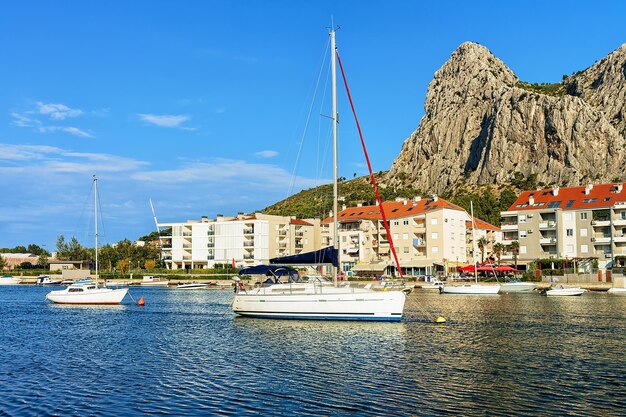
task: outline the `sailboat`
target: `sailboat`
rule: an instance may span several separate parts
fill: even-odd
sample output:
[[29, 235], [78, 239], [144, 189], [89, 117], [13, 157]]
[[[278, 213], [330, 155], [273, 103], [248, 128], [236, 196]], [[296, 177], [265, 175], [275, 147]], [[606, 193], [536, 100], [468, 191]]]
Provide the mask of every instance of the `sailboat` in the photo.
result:
[[500, 291], [500, 285], [482, 285], [478, 284], [477, 275], [476, 258], [475, 260], [476, 248], [475, 229], [473, 207], [473, 202], [470, 202], [471, 215], [472, 221], [472, 240], [473, 248], [472, 255], [473, 259], [475, 284], [449, 285], [446, 284], [440, 287], [440, 293], [453, 294], [498, 294]]
[[[333, 162], [333, 246], [306, 255], [301, 253], [298, 263], [333, 264], [333, 286], [326, 285], [314, 279], [307, 282], [299, 282], [292, 278], [283, 283], [279, 278], [251, 290], [246, 290], [237, 276], [235, 280], [235, 294], [232, 305], [233, 312], [242, 316], [265, 318], [339, 320], [401, 321], [406, 297], [404, 291], [375, 291], [367, 287], [337, 286], [338, 248], [337, 215], [338, 211], [337, 168], [337, 124], [336, 63], [338, 59], [335, 41], [335, 30], [330, 29], [332, 86]], [[271, 269], [261, 273], [271, 276], [276, 274], [276, 270]], [[281, 262], [288, 263], [294, 259], [282, 259]]]
[[98, 286], [99, 268], [98, 256], [99, 252], [98, 241], [98, 214], [97, 210], [98, 206], [97, 193], [97, 179], [95, 175], [93, 177], [94, 195], [95, 245], [95, 281], [87, 280], [78, 281], [63, 290], [53, 291], [49, 292], [46, 296], [47, 299], [58, 304], [89, 305], [97, 305], [120, 304], [123, 299], [128, 292], [128, 288], [113, 289], [100, 287]]

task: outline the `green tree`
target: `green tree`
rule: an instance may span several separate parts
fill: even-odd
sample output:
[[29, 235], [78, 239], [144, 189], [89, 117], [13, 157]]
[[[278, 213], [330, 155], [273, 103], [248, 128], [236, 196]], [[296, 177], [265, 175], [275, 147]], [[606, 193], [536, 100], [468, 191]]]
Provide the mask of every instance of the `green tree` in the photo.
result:
[[5, 258], [1, 255], [0, 256], [0, 270], [4, 270], [6, 268], [7, 264], [7, 262]]
[[47, 252], [44, 251], [44, 252], [40, 254], [37, 261], [39, 265], [43, 265], [44, 269], [45, 269], [48, 263], [49, 258]]
[[512, 252], [514, 259], [515, 269], [517, 269], [517, 263], [520, 247], [519, 241], [515, 240], [517, 241], [512, 241], [510, 247], [510, 251]]
[[116, 262], [116, 269], [124, 274], [125, 273], [129, 271], [130, 265], [130, 261], [127, 259], [123, 259]]
[[504, 253], [506, 249], [504, 245], [502, 243], [498, 242], [493, 245], [493, 253], [497, 260], [497, 265], [500, 266], [500, 262], [502, 254]]

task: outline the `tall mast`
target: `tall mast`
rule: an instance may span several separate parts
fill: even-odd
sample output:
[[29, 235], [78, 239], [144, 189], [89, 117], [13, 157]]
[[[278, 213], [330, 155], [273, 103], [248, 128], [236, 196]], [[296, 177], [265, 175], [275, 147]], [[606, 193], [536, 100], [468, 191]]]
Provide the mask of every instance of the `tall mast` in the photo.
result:
[[[333, 27], [330, 32], [331, 42], [331, 67], [332, 89], [332, 109], [333, 131], [333, 224], [333, 248], [336, 249], [338, 255], [338, 224], [337, 220], [338, 212], [338, 185], [337, 180], [338, 176], [337, 147], [337, 126], [338, 122], [337, 113], [337, 97], [336, 74], [336, 51], [335, 32]], [[337, 286], [337, 271], [338, 267], [333, 267], [333, 282], [334, 286]]]
[[98, 214], [97, 209], [98, 205], [97, 196], [97, 179], [95, 174], [93, 175], [94, 187], [94, 211], [95, 233], [95, 282], [96, 288], [98, 285], [98, 274], [99, 268], [98, 270], [99, 263], [98, 252]]

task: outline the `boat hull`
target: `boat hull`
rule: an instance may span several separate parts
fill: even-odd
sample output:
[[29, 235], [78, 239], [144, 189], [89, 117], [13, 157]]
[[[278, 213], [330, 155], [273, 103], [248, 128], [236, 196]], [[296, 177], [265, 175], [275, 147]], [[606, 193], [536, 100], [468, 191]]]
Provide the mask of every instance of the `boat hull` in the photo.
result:
[[545, 293], [546, 296], [578, 296], [582, 295], [585, 291], [584, 289], [578, 288], [565, 288], [561, 289], [556, 289], [546, 290]]
[[4, 277], [0, 277], [0, 285], [16, 285], [20, 284], [21, 280], [22, 279], [11, 276], [2, 276]]
[[296, 294], [290, 293], [273, 294], [264, 292], [263, 289], [253, 291], [249, 293], [240, 292], [235, 295], [232, 306], [233, 312], [242, 316], [281, 319], [339, 320], [390, 321], [401, 321], [406, 295], [403, 291], [395, 291], [339, 292], [324, 288], [321, 292], [315, 293]]
[[445, 285], [442, 287], [441, 292], [447, 294], [459, 294], [494, 295], [499, 293], [500, 289], [500, 285], [487, 285], [468, 284], [464, 285], [452, 286]]
[[615, 287], [608, 289], [607, 293], [613, 295], [626, 296], [626, 288], [622, 288]]
[[501, 288], [500, 291], [504, 293], [530, 292], [531, 292], [536, 288], [536, 284], [532, 283], [522, 282], [518, 282], [514, 283], [505, 283], [501, 284]]
[[183, 284], [177, 285], [177, 289], [189, 290], [196, 289], [205, 289], [210, 287], [210, 284], [206, 283], [192, 283], [188, 284]]
[[52, 291], [46, 295], [47, 299], [57, 304], [90, 305], [120, 304], [123, 299], [128, 292], [128, 288], [116, 289], [101, 288], [81, 293], [68, 292], [69, 288], [65, 290]]

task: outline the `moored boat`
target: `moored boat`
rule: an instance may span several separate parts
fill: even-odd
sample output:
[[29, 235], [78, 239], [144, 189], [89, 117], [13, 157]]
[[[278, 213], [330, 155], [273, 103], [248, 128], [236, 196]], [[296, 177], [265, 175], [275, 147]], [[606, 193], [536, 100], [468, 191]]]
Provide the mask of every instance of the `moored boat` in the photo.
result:
[[462, 285], [445, 285], [441, 287], [440, 292], [447, 294], [479, 294], [491, 295], [498, 294], [500, 290], [501, 286], [499, 285], [491, 285], [469, 284], [464, 284]]
[[62, 282], [62, 280], [56, 280], [47, 275], [40, 275], [37, 279], [36, 284], [39, 285], [60, 285]]
[[500, 284], [500, 291], [504, 293], [530, 292], [531, 292], [535, 289], [537, 285], [535, 283], [529, 282], [515, 281], [511, 281]]
[[22, 279], [12, 276], [6, 275], [0, 277], [0, 285], [15, 285], [20, 284], [21, 280]]
[[193, 289], [205, 289], [210, 287], [212, 283], [208, 282], [203, 282], [205, 283], [192, 283], [180, 284], [175, 287], [178, 289], [190, 290]]
[[615, 287], [611, 287], [607, 292], [608, 294], [613, 295], [626, 296], [626, 288]]
[[586, 290], [579, 287], [565, 287], [562, 285], [555, 287], [549, 287], [541, 291], [541, 295], [552, 296], [579, 296], [583, 294]]

